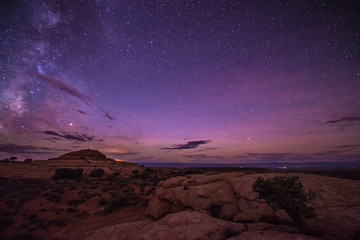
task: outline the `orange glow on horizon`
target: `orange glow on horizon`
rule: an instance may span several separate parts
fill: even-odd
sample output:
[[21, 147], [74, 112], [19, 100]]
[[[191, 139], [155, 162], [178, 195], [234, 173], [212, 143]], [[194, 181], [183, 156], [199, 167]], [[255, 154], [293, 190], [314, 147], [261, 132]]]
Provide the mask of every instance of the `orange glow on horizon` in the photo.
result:
[[126, 160], [118, 159], [113, 159], [116, 161], [121, 162]]

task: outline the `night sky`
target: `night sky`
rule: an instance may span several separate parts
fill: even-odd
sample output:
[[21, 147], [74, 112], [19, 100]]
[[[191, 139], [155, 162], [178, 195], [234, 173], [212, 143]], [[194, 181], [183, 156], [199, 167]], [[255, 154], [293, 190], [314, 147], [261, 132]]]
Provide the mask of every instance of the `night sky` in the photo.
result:
[[12, 156], [22, 158], [45, 159], [79, 149], [98, 149], [109, 157], [134, 162], [241, 163], [275, 163], [338, 162], [360, 162], [360, 1], [197, 1], [173, 0], [165, 1], [105, 0], [71, 1], [8, 0], [1, 2], [0, 64], [0, 159]]

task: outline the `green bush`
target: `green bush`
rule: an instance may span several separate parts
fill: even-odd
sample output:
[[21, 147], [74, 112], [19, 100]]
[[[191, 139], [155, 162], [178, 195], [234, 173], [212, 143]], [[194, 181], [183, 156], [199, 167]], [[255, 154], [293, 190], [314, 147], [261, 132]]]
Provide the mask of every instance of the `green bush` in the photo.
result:
[[105, 172], [104, 169], [100, 168], [99, 168], [92, 170], [89, 174], [90, 177], [95, 177], [99, 178], [104, 175]]
[[304, 233], [314, 235], [318, 234], [308, 226], [303, 218], [315, 218], [316, 216], [314, 209], [306, 205], [310, 200], [314, 198], [314, 193], [310, 191], [309, 192], [305, 192], [301, 183], [298, 176], [293, 176], [289, 177], [285, 176], [277, 176], [269, 179], [265, 179], [260, 177], [255, 181], [253, 185], [253, 189], [258, 195], [257, 197], [260, 199], [264, 199], [267, 204], [271, 206], [274, 211], [280, 209], [284, 209], [298, 226], [302, 229]]
[[55, 174], [52, 178], [53, 180], [64, 179], [79, 179], [82, 177], [83, 173], [83, 169], [78, 168], [80, 169], [63, 168], [59, 168], [55, 170]]

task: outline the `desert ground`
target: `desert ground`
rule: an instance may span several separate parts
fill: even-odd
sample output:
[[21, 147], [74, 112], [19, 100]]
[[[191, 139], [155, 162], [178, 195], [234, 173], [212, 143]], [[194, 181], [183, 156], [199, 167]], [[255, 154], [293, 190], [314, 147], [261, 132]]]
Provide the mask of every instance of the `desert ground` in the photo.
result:
[[[177, 169], [173, 168], [149, 168], [131, 163], [115, 161], [94, 150], [84, 150], [66, 154], [55, 159], [29, 162], [0, 162], [0, 240], [28, 239], [77, 240], [122, 239], [260, 239], [360, 239], [360, 190], [359, 171], [311, 171], [293, 172], [275, 171], [266, 169], [210, 168]], [[258, 177], [269, 178], [276, 176], [295, 176], [299, 176], [305, 190], [312, 190], [317, 196], [308, 204], [315, 209], [316, 218], [307, 220], [308, 225], [322, 234], [314, 236], [304, 234], [284, 210], [275, 211], [262, 200], [257, 198], [251, 187]], [[80, 177], [62, 177], [56, 173], [58, 168], [82, 169]]]

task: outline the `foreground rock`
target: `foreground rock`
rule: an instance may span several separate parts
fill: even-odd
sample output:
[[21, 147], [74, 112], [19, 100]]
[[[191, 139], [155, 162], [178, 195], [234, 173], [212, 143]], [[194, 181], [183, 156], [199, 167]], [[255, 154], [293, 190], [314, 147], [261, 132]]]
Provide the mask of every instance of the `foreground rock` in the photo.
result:
[[[174, 213], [186, 210], [198, 211], [216, 217], [237, 222], [247, 222], [254, 223], [261, 222], [289, 224], [293, 224], [289, 216], [283, 211], [278, 211], [274, 217], [272, 209], [263, 202], [259, 200], [255, 199], [255, 194], [252, 190], [252, 185], [259, 176], [266, 177], [272, 177], [279, 174], [270, 173], [266, 174], [224, 173], [210, 176], [202, 175], [197, 175], [172, 178], [158, 184], [155, 195], [150, 201], [146, 213], [149, 216], [155, 219], [160, 219], [170, 213]], [[326, 177], [308, 174], [295, 174], [299, 175], [305, 189], [310, 189], [316, 192], [320, 196], [312, 203], [318, 218], [314, 219], [308, 221], [310, 226], [325, 233], [325, 239], [344, 237], [353, 238], [360, 230], [360, 181]]]
[[310, 240], [315, 238], [295, 233], [291, 233], [279, 231], [274, 227], [270, 225], [252, 225], [250, 232], [245, 224], [231, 222], [210, 217], [209, 215], [203, 213], [186, 211], [176, 213], [168, 215], [156, 222], [143, 221], [139, 221], [131, 223], [127, 223], [119, 224], [103, 228], [90, 235], [86, 240], [96, 240], [100, 239], [115, 240], [123, 240], [127, 239], [136, 240], [142, 240], [146, 239], [157, 240], [163, 239], [172, 240], [184, 239], [188, 240], [203, 239], [221, 240], [226, 239], [296, 239], [306, 239]]

